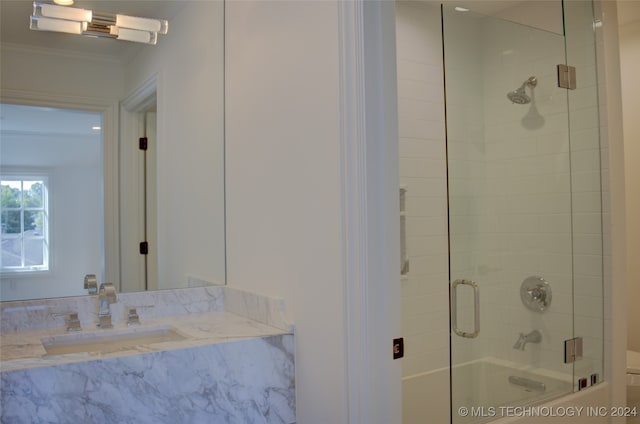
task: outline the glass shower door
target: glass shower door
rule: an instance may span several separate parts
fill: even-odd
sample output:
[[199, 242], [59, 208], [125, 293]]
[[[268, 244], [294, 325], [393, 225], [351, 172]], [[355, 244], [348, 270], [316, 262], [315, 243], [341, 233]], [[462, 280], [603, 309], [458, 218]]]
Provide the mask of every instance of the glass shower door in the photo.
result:
[[564, 341], [574, 338], [573, 309], [572, 179], [569, 134], [569, 112], [567, 91], [557, 85], [557, 65], [566, 63], [564, 35], [463, 9], [443, 6], [443, 38], [445, 69], [449, 207], [451, 330], [451, 395], [453, 423], [482, 422], [509, 415], [514, 410], [506, 408], [526, 405], [573, 391], [573, 365], [564, 362]]

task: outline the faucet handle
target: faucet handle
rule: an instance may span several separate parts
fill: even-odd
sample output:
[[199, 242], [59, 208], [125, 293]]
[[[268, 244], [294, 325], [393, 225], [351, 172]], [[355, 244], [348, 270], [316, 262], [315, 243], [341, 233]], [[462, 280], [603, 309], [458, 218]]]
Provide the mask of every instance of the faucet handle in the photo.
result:
[[77, 313], [70, 313], [67, 317], [65, 321], [66, 321], [67, 329], [68, 332], [79, 331], [81, 330], [81, 327], [79, 319]]
[[84, 278], [84, 289], [88, 289], [88, 294], [92, 295], [93, 294], [97, 294], [98, 288], [97, 283], [97, 279], [95, 274], [87, 274]]
[[128, 313], [128, 317], [127, 324], [128, 326], [139, 325], [140, 325], [139, 316], [138, 316], [136, 308], [130, 308]]

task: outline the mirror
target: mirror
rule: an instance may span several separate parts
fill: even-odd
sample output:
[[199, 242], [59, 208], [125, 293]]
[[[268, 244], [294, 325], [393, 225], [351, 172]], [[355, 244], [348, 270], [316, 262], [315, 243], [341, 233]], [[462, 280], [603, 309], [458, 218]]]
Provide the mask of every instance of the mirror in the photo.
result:
[[[83, 286], [85, 274], [96, 274], [98, 282], [111, 281], [122, 291], [133, 291], [190, 287], [225, 283], [224, 194], [224, 79], [224, 6], [222, 1], [77, 1], [72, 7], [169, 20], [169, 33], [159, 36], [157, 46], [110, 39], [28, 30], [32, 1], [4, 0], [0, 3], [1, 33], [0, 81], [2, 110], [0, 152], [24, 148], [23, 156], [42, 156], [43, 149], [27, 141], [37, 132], [35, 122], [41, 123], [46, 118], [30, 117], [19, 127], [9, 125], [17, 109], [31, 107], [40, 113], [53, 112], [79, 117], [98, 117], [100, 161], [87, 168], [100, 170], [100, 180], [86, 195], [77, 193], [67, 201], [53, 200], [59, 176], [52, 177], [48, 197], [52, 227], [60, 217], [76, 223], [89, 214], [95, 222], [80, 231], [49, 227], [49, 269], [44, 272], [34, 269], [12, 272], [3, 264], [0, 291], [0, 301], [82, 295], [87, 293]], [[78, 150], [64, 143], [76, 138], [71, 129], [47, 135], [38, 132], [37, 137], [48, 140], [63, 157], [72, 158]], [[2, 163], [1, 174], [32, 176], [27, 174], [53, 167], [21, 162], [8, 164]], [[84, 246], [76, 236], [88, 234], [99, 240], [97, 248]], [[27, 224], [17, 233], [40, 236], [41, 225]], [[83, 253], [69, 254], [71, 263], [62, 263], [66, 243]], [[4, 246], [10, 235], [3, 220], [2, 242]], [[139, 149], [139, 137], [149, 140], [146, 152]], [[148, 243], [148, 255], [140, 255], [141, 243]], [[30, 198], [30, 183], [25, 183], [24, 199]], [[37, 213], [26, 209], [21, 214]]]

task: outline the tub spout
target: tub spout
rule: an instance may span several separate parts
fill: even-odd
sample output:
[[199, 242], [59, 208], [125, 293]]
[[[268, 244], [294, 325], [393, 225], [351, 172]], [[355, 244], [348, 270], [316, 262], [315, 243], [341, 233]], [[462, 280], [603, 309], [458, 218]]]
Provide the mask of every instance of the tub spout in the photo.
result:
[[541, 333], [537, 330], [533, 330], [533, 331], [527, 334], [520, 333], [519, 337], [515, 344], [514, 344], [513, 348], [519, 350], [524, 351], [527, 343], [540, 343], [542, 339]]

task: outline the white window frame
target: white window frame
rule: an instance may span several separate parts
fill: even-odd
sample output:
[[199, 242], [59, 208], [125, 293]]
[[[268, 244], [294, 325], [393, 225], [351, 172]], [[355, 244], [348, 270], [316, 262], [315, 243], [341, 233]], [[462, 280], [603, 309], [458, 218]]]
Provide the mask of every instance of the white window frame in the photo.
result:
[[[50, 171], [39, 169], [35, 170], [31, 168], [27, 169], [11, 168], [7, 169], [3, 169], [0, 178], [3, 181], [21, 181], [21, 186], [26, 181], [42, 181], [44, 185], [43, 201], [44, 223], [42, 231], [42, 238], [44, 243], [43, 260], [43, 265], [31, 266], [24, 265], [24, 228], [21, 228], [20, 238], [23, 245], [21, 250], [22, 264], [20, 267], [6, 267], [2, 264], [0, 270], [2, 277], [12, 277], [35, 275], [44, 275], [49, 274], [52, 270], [51, 264], [52, 248], [50, 233], [50, 224], [52, 221], [52, 212], [49, 199], [52, 188], [52, 180]], [[24, 211], [34, 208], [25, 208], [24, 202], [21, 202], [21, 226], [24, 226]], [[4, 207], [0, 210], [4, 211]]]

